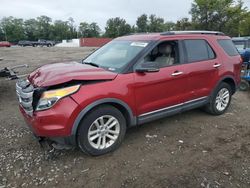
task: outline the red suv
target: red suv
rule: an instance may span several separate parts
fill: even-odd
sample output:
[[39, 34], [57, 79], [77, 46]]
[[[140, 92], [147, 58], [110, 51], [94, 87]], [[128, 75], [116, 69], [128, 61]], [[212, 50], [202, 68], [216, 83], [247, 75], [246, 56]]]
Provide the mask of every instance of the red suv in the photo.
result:
[[230, 38], [219, 32], [197, 31], [182, 31], [180, 32], [169, 32], [153, 34], [138, 34], [117, 38], [91, 54], [80, 63], [74, 62], [51, 64], [40, 67], [30, 74], [27, 80], [17, 81], [16, 88], [20, 104], [20, 109], [27, 123], [38, 138], [45, 140], [52, 140], [60, 144], [73, 145], [77, 146], [87, 154], [100, 155], [114, 150], [121, 144], [127, 128], [202, 106], [210, 113], [214, 115], [224, 114], [230, 104], [231, 98], [240, 82], [241, 58]]

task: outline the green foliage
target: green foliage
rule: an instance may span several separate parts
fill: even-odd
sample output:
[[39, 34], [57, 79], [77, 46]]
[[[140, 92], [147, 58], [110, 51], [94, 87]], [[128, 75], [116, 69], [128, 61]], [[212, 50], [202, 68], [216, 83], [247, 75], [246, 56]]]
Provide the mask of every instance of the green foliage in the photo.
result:
[[38, 36], [42, 39], [50, 39], [48, 38], [52, 37], [52, 32], [51, 34], [52, 28], [51, 24], [52, 20], [52, 19], [46, 16], [41, 16], [37, 18], [38, 34]]
[[143, 14], [137, 18], [136, 25], [137, 26], [136, 31], [139, 33], [143, 33], [148, 32], [148, 16], [145, 14]]
[[37, 40], [38, 38], [37, 39], [38, 35], [38, 23], [36, 19], [29, 19], [25, 21], [24, 24], [24, 31], [27, 39], [28, 38], [30, 40]]
[[243, 2], [239, 0], [240, 1], [228, 0], [194, 0], [194, 3], [192, 3], [192, 7], [190, 11], [192, 18], [194, 29], [207, 30], [216, 30], [221, 31], [231, 36], [235, 36], [239, 34], [239, 30], [240, 22], [245, 17], [246, 13], [247, 12], [245, 7], [243, 7]]
[[239, 31], [242, 36], [250, 36], [250, 12], [246, 14], [246, 15], [242, 21], [240, 22]]
[[192, 30], [193, 29], [193, 25], [192, 24], [189, 20], [188, 18], [183, 18], [181, 19], [176, 22], [175, 29], [175, 30], [179, 31], [177, 30]]
[[176, 29], [176, 24], [174, 22], [168, 21], [169, 22], [165, 22], [164, 27], [164, 31], [171, 31]]
[[165, 22], [163, 18], [157, 16], [152, 14], [153, 15], [148, 16], [145, 14], [143, 14], [137, 18], [136, 24], [135, 31], [139, 33], [154, 32], [160, 32], [165, 31], [174, 30], [175, 26], [175, 23], [173, 22]]
[[63, 39], [69, 39], [70, 33], [70, 28], [67, 21], [56, 20], [52, 26], [50, 26], [50, 29], [51, 31], [49, 35], [51, 37], [48, 37], [57, 41], [59, 41]]
[[[52, 23], [52, 19], [46, 16], [41, 16], [34, 19], [28, 19], [23, 22], [23, 19], [19, 19], [12, 17], [6, 17], [0, 20], [0, 41], [7, 40], [11, 42], [17, 42], [21, 40], [28, 40], [35, 41], [39, 39], [43, 39], [60, 41], [63, 39], [68, 39], [77, 38], [77, 31], [73, 18], [69, 18], [68, 21], [57, 20]], [[91, 31], [93, 36], [97, 36], [96, 31], [100, 32], [100, 29], [96, 23], [90, 24]]]
[[99, 37], [100, 35], [100, 31], [101, 31], [98, 25], [96, 25], [98, 24], [94, 22], [90, 24], [89, 24], [86, 22], [81, 22], [79, 28], [79, 36], [84, 37]]
[[12, 42], [17, 42], [17, 41], [25, 39], [26, 37], [24, 33], [24, 29], [23, 25], [24, 25], [23, 19], [19, 19], [12, 17], [6, 17], [1, 20], [1, 27], [3, 32], [6, 33], [6, 40], [8, 40]]
[[149, 16], [149, 20], [148, 31], [151, 32], [160, 32], [164, 31], [165, 24], [164, 23], [164, 19], [159, 17], [156, 17], [156, 15], [151, 15]]
[[113, 38], [120, 36], [121, 36], [131, 33], [132, 28], [131, 27], [129, 24], [127, 24], [125, 19], [122, 19], [118, 17], [114, 18], [112, 18], [107, 21], [105, 31], [106, 29], [105, 36]]
[[76, 28], [74, 19], [71, 17], [68, 19], [68, 24], [70, 32], [69, 30], [69, 39], [76, 38], [77, 38], [78, 34], [77, 33], [77, 29]]

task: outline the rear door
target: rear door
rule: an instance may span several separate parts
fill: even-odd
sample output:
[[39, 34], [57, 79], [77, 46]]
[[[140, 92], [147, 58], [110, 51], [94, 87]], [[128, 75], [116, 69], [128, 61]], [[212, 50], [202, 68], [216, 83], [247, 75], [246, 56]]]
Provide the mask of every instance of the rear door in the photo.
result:
[[221, 66], [220, 62], [215, 52], [209, 43], [206, 39], [188, 39], [183, 41], [185, 52], [185, 61], [188, 77], [188, 92], [189, 94], [188, 101], [196, 100], [199, 99], [204, 98], [210, 95], [211, 90], [219, 78], [219, 70]]

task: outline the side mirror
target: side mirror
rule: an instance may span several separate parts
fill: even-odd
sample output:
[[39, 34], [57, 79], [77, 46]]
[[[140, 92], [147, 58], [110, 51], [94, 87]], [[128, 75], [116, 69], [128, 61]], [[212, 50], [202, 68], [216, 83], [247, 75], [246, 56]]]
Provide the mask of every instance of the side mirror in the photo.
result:
[[160, 69], [157, 63], [153, 62], [143, 62], [145, 63], [141, 63], [135, 70], [136, 72], [141, 73], [148, 73], [159, 72], [160, 70]]

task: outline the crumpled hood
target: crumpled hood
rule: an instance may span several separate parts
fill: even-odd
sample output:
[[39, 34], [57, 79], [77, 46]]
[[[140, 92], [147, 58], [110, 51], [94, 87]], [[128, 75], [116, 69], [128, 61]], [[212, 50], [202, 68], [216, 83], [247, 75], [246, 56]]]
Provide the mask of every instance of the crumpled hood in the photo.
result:
[[81, 80], [85, 81], [90, 80], [110, 80], [114, 79], [117, 75], [117, 73], [112, 73], [114, 72], [107, 71], [101, 68], [90, 66], [92, 65], [81, 64], [77, 62], [66, 62], [64, 63], [58, 63], [45, 65], [39, 68], [30, 74], [28, 78], [29, 80], [34, 86], [43, 87], [51, 86], [60, 84], [75, 80]]

